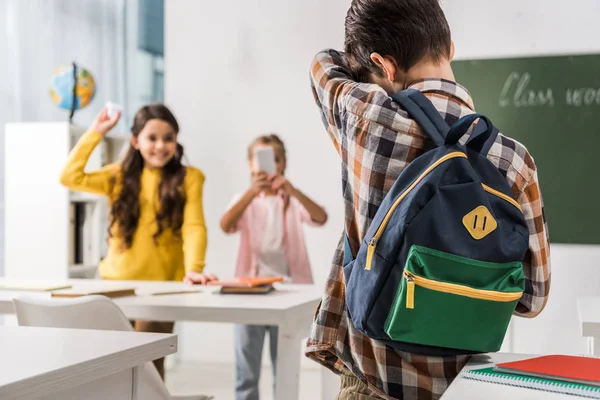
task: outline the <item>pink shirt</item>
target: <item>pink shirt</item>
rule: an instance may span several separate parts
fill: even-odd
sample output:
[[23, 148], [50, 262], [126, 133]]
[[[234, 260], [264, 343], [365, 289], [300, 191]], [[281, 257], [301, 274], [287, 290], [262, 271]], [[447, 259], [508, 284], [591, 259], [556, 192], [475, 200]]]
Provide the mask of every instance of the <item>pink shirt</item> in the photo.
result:
[[[311, 220], [310, 215], [298, 200], [292, 197], [284, 215], [284, 196], [278, 196], [275, 205], [283, 215], [283, 238], [282, 243], [288, 269], [288, 273], [292, 283], [309, 284], [313, 283], [312, 274], [305, 243], [302, 224], [306, 223], [315, 226], [319, 225]], [[270, 205], [263, 200], [264, 195], [259, 195], [251, 202], [238, 222], [236, 228], [227, 233], [240, 232], [240, 242], [236, 270], [236, 277], [257, 276], [259, 272], [256, 257], [263, 243], [269, 210], [267, 209]], [[237, 195], [232, 202], [233, 204], [242, 197]]]

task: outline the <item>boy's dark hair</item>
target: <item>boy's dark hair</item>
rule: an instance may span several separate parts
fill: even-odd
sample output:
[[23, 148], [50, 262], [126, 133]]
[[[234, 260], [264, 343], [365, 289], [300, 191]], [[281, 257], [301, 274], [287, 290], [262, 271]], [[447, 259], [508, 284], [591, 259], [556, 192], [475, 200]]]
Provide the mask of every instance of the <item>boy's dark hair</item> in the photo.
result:
[[345, 23], [345, 50], [350, 68], [356, 79], [366, 82], [369, 72], [382, 77], [382, 70], [369, 58], [374, 51], [383, 56], [392, 56], [405, 72], [422, 59], [427, 58], [434, 62], [450, 57], [451, 47], [451, 39], [449, 26], [438, 0], [353, 0], [347, 13]]

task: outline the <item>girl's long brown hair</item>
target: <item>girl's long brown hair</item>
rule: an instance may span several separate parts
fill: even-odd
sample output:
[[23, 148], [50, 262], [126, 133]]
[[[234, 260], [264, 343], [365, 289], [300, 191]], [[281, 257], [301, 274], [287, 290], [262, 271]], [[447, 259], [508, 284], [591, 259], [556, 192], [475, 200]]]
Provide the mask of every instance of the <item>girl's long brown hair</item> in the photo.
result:
[[[139, 150], [130, 145], [126, 155], [121, 164], [120, 179], [121, 188], [116, 199], [112, 204], [110, 212], [109, 237], [113, 236], [113, 225], [117, 226], [118, 235], [127, 249], [132, 246], [134, 235], [137, 229], [140, 215], [140, 203], [141, 177], [144, 167], [144, 160]], [[183, 147], [178, 143], [176, 152], [172, 159], [162, 168], [159, 186], [159, 205], [156, 216], [157, 231], [152, 235], [155, 242], [166, 229], [172, 229], [174, 236], [180, 236], [183, 219], [183, 212], [186, 200], [183, 184], [187, 169], [181, 163], [184, 151]], [[135, 115], [131, 131], [134, 137], [138, 136], [148, 121], [158, 119], [166, 122], [172, 127], [176, 134], [179, 132], [179, 126], [174, 116], [168, 108], [160, 103], [142, 107]], [[117, 182], [115, 178], [113, 185]]]

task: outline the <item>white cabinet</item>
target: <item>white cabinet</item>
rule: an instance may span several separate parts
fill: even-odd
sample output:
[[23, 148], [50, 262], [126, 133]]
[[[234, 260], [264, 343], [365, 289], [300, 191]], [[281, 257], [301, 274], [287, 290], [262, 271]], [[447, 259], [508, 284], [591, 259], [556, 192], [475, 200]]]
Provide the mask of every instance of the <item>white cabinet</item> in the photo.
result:
[[[17, 279], [62, 279], [72, 277], [92, 277], [104, 253], [107, 224], [107, 202], [104, 197], [72, 192], [60, 184], [59, 178], [70, 150], [85, 130], [65, 122], [43, 122], [39, 123], [11, 123], [6, 125], [5, 134], [5, 277]], [[117, 158], [126, 139], [121, 136], [106, 137], [93, 153], [85, 170], [95, 170]]]

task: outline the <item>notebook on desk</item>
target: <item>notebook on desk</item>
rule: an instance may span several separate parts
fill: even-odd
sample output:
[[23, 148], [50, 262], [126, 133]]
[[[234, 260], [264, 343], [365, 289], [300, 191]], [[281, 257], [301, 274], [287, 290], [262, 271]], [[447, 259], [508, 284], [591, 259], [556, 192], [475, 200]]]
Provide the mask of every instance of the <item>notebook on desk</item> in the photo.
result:
[[236, 278], [232, 280], [222, 281], [212, 281], [208, 283], [208, 285], [221, 286], [219, 293], [224, 294], [267, 294], [274, 290], [273, 283], [281, 282], [285, 281], [283, 277], [243, 277], [239, 278]]
[[494, 367], [465, 371], [460, 374], [466, 378], [473, 379], [485, 382], [501, 384], [551, 392], [560, 393], [596, 399], [600, 399], [600, 359], [596, 358], [559, 355], [550, 355], [512, 362], [498, 364]]
[[105, 296], [111, 298], [115, 298], [129, 296], [133, 296], [137, 293], [135, 288], [116, 288], [114, 289], [108, 289], [93, 291], [95, 290], [84, 291], [86, 290], [63, 290], [52, 292], [51, 297], [60, 298], [72, 298], [85, 296], [90, 295], [100, 295]]
[[273, 284], [263, 284], [265, 285], [260, 285], [249, 287], [229, 287], [225, 286], [221, 287], [220, 292], [222, 294], [267, 294], [274, 290]]
[[71, 288], [71, 285], [65, 284], [58, 284], [36, 283], [30, 282], [26, 283], [22, 282], [9, 282], [0, 284], [0, 290], [21, 291], [36, 291], [47, 292], [56, 290], [67, 289]]
[[494, 368], [495, 372], [500, 372], [535, 377], [556, 379], [574, 383], [578, 383], [596, 386], [600, 386], [600, 359], [596, 358], [561, 355], [550, 355], [525, 360], [498, 364]]
[[211, 281], [206, 284], [211, 285], [226, 287], [232, 287], [249, 288], [266, 285], [271, 285], [274, 283], [281, 282], [285, 281], [283, 277], [241, 277], [230, 280], [221, 280]]

